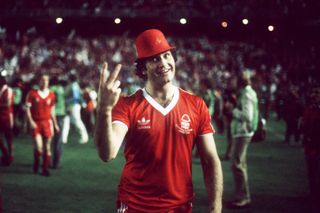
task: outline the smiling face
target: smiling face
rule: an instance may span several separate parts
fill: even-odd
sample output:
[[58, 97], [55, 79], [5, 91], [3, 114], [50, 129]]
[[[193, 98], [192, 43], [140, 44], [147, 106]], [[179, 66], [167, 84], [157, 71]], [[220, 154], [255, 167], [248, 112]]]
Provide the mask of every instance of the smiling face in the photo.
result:
[[146, 69], [147, 81], [148, 81], [158, 86], [162, 86], [168, 83], [173, 81], [175, 74], [175, 61], [171, 51], [167, 51], [157, 55], [146, 62], [145, 67], [146, 65]]

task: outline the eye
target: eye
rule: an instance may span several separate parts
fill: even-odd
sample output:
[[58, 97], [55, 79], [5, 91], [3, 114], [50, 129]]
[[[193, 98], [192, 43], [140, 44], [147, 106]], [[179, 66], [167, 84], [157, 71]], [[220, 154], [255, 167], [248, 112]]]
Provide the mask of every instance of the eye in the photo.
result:
[[172, 60], [173, 58], [173, 56], [171, 52], [168, 52], [164, 54], [164, 58], [168, 60]]

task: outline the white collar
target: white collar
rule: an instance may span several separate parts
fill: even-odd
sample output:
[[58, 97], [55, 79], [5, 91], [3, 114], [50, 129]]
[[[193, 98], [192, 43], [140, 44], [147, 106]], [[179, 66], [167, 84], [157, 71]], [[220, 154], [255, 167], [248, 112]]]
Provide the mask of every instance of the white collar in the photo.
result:
[[142, 89], [143, 93], [143, 95], [149, 103], [150, 104], [157, 110], [164, 115], [167, 115], [176, 105], [179, 99], [179, 89], [176, 87], [174, 87], [174, 92], [173, 97], [170, 103], [165, 107], [164, 107], [157, 102], [151, 95], [149, 95], [145, 88]]
[[50, 89], [40, 90], [40, 89], [37, 91], [40, 97], [44, 99], [45, 98], [48, 96], [50, 91], [48, 90]]

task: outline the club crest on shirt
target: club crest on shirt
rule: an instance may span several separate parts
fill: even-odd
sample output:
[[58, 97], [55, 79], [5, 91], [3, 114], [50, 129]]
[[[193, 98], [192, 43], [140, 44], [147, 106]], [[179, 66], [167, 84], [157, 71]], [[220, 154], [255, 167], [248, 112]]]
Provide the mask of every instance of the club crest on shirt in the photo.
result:
[[193, 131], [190, 127], [191, 120], [189, 116], [190, 115], [184, 114], [183, 114], [181, 118], [180, 125], [176, 124], [176, 127], [180, 133], [185, 134], [189, 134]]
[[136, 128], [141, 129], [149, 129], [151, 128], [150, 123], [150, 119], [145, 119], [145, 117], [141, 117], [143, 118], [137, 121], [138, 123], [138, 127]]

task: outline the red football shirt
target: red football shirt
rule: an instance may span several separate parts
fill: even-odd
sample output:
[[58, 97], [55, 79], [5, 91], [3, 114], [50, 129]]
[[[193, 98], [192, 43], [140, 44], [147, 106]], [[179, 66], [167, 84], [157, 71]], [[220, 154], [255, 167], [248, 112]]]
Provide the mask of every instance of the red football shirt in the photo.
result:
[[13, 110], [13, 103], [14, 97], [13, 90], [9, 87], [7, 85], [3, 85], [1, 89], [0, 90], [0, 117], [6, 119], [12, 116]]
[[46, 120], [52, 119], [51, 118], [51, 109], [53, 105], [54, 107], [55, 101], [55, 96], [53, 92], [48, 90], [45, 92], [43, 92], [39, 90], [32, 90], [28, 93], [27, 98], [27, 106], [31, 107], [30, 109], [32, 117], [35, 121]]
[[0, 90], [0, 122], [1, 124], [0, 131], [11, 131], [11, 130], [13, 127], [13, 108], [14, 94], [12, 89], [6, 85], [3, 85]]
[[124, 152], [126, 160], [118, 189], [118, 199], [122, 202], [134, 208], [139, 211], [152, 212], [166, 211], [192, 200], [194, 195], [192, 180], [192, 150], [199, 135], [210, 134], [214, 132], [207, 107], [202, 99], [187, 92], [181, 89], [175, 88], [174, 97], [170, 104], [164, 108], [159, 104], [143, 89], [128, 97], [121, 97], [119, 101], [113, 110], [112, 114], [114, 123], [119, 122], [127, 126], [129, 130], [125, 140], [125, 148]]

